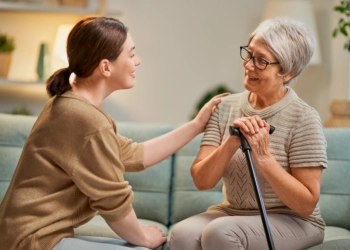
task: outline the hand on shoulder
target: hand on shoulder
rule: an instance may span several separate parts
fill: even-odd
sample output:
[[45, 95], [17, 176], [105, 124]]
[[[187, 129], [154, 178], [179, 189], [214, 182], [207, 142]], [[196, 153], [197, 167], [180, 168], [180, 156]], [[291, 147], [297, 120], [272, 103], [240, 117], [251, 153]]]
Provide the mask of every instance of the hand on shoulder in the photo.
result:
[[228, 92], [225, 93], [221, 94], [215, 96], [203, 106], [197, 115], [194, 119], [196, 121], [203, 127], [203, 132], [212, 114], [219, 103], [221, 102], [221, 98], [227, 96], [231, 94]]

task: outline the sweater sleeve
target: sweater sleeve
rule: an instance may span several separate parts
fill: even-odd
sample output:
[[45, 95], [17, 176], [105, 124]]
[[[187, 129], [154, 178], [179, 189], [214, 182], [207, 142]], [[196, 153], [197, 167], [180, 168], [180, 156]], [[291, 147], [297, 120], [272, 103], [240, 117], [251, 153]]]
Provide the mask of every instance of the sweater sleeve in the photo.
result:
[[120, 142], [121, 150], [121, 161], [122, 161], [125, 168], [125, 172], [136, 172], [140, 171], [145, 170], [145, 167], [143, 163], [144, 156], [143, 145], [142, 143], [137, 143], [132, 141], [132, 140], [117, 134], [118, 141]]
[[131, 187], [127, 181], [125, 181], [123, 176], [124, 170], [124, 166], [121, 160], [122, 149], [118, 140], [112, 128], [107, 128], [86, 137], [81, 150], [77, 158], [73, 161], [72, 179], [80, 190], [88, 197], [90, 208], [99, 212], [103, 218], [109, 221], [116, 221], [122, 219], [131, 211], [132, 207], [133, 193]]
[[219, 122], [219, 113], [220, 103], [212, 115], [206, 127], [203, 137], [201, 141], [201, 146], [204, 145], [209, 145], [217, 147], [219, 147], [221, 143], [221, 138]]
[[327, 169], [327, 157], [326, 150], [327, 144], [326, 140], [324, 136], [320, 118], [316, 110], [310, 108], [308, 112], [303, 115], [300, 120], [297, 127], [292, 131], [291, 143], [289, 153], [289, 159], [290, 167], [315, 167], [322, 166]]

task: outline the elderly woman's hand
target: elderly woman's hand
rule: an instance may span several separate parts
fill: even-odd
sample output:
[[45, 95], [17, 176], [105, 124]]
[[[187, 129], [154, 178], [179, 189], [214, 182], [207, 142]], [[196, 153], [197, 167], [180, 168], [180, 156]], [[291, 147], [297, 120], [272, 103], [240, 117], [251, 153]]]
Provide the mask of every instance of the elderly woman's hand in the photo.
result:
[[239, 128], [242, 133], [244, 132], [247, 133], [253, 134], [258, 133], [260, 129], [265, 127], [269, 127], [269, 125], [263, 120], [258, 116], [253, 116], [249, 117], [242, 117], [238, 119], [233, 122], [233, 127], [238, 128]]
[[240, 131], [244, 136], [249, 144], [252, 150], [252, 155], [257, 161], [257, 158], [266, 156], [270, 154], [269, 147], [269, 132], [270, 126], [263, 120], [258, 116], [254, 116], [250, 117], [243, 117], [238, 119], [233, 122], [233, 126], [240, 129]]

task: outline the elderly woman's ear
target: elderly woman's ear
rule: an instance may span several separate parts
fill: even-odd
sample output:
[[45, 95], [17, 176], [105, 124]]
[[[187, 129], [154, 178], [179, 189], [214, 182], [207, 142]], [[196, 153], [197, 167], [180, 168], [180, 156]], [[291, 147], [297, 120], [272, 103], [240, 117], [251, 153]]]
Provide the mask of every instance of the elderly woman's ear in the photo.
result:
[[290, 80], [294, 77], [294, 74], [292, 73], [288, 73], [290, 74], [286, 74], [286, 75], [282, 77], [283, 81], [283, 84], [289, 84]]

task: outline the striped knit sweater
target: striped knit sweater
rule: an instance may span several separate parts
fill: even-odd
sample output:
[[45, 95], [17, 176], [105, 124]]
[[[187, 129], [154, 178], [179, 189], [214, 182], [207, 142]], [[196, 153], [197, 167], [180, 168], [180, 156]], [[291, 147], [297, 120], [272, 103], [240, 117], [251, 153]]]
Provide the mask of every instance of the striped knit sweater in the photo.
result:
[[[270, 142], [269, 146], [271, 152], [278, 162], [288, 173], [291, 173], [291, 168], [304, 167], [315, 167], [320, 166], [327, 167], [326, 144], [319, 115], [317, 111], [302, 101], [292, 89], [288, 88], [286, 95], [278, 102], [273, 105], [262, 110], [257, 110], [253, 109], [248, 100], [249, 94], [248, 90], [238, 94], [234, 94], [223, 98], [211, 118], [208, 124], [202, 140], [201, 145], [211, 145], [217, 147], [229, 136], [228, 126], [232, 125], [233, 121], [240, 117], [257, 115], [276, 128], [275, 132], [270, 137]], [[210, 207], [209, 210], [217, 210], [222, 211], [230, 215], [254, 215], [259, 214], [258, 205], [255, 196], [253, 187], [251, 183], [249, 171], [244, 153], [239, 149], [231, 159], [229, 164], [223, 176], [223, 192], [226, 199], [220, 204]], [[256, 169], [258, 179], [267, 212], [285, 214], [301, 218], [300, 216], [289, 208], [280, 200], [262, 174]], [[325, 225], [320, 213], [318, 204], [312, 214], [308, 217], [303, 219], [308, 221], [314, 225], [324, 229]]]

